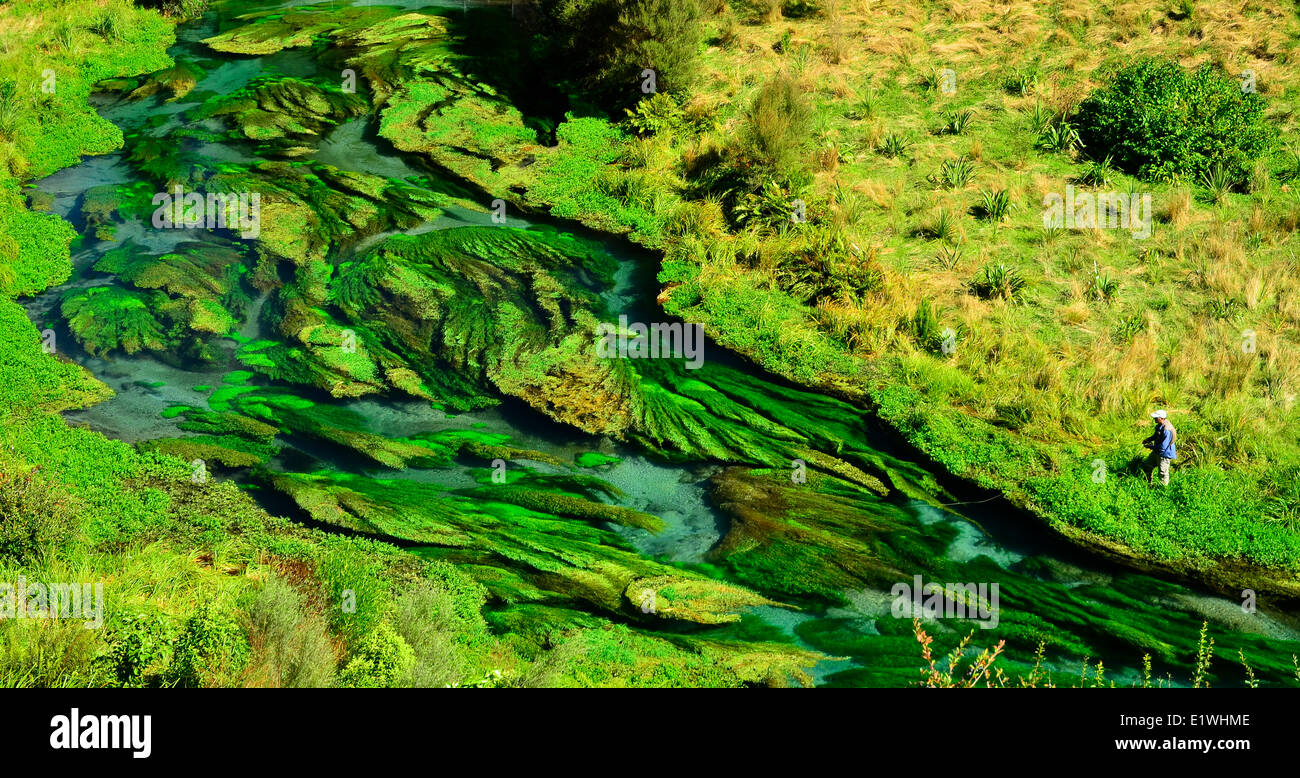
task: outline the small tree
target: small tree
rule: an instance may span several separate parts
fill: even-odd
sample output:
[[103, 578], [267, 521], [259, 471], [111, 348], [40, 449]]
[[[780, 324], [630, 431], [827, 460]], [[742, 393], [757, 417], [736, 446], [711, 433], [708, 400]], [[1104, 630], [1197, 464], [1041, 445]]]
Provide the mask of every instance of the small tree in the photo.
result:
[[[683, 96], [698, 79], [698, 65], [704, 34], [700, 0], [541, 0], [542, 24], [537, 30], [538, 38], [548, 42], [555, 72], [583, 93], [583, 100], [609, 108], [628, 107], [651, 92]], [[647, 68], [654, 71], [652, 92], [649, 80], [642, 75]]]
[[761, 87], [746, 114], [742, 137], [744, 145], [742, 156], [748, 160], [757, 180], [774, 179], [785, 184], [800, 184], [807, 176], [805, 157], [812, 140], [811, 133], [812, 108], [797, 81], [785, 72], [774, 76]]
[[618, 38], [628, 41], [626, 47], [615, 52], [610, 74], [614, 78], [626, 73], [636, 78], [647, 68], [655, 71], [656, 91], [680, 95], [687, 93], [698, 79], [698, 61], [703, 39], [703, 32], [699, 0], [633, 0], [622, 9], [618, 18]]
[[43, 554], [66, 544], [77, 530], [77, 505], [72, 503], [66, 492], [54, 482], [41, 476], [35, 471], [19, 472], [10, 461], [5, 461], [0, 472], [0, 560], [29, 564]]

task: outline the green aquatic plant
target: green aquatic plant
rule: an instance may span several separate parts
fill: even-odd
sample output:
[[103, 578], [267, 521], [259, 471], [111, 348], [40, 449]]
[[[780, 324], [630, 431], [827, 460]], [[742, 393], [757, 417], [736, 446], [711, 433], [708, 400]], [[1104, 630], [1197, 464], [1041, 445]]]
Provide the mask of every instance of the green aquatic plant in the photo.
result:
[[200, 120], [211, 117], [224, 117], [235, 125], [244, 137], [260, 143], [274, 153], [292, 156], [300, 155], [326, 132], [344, 121], [365, 114], [369, 107], [364, 97], [354, 92], [344, 92], [338, 84], [285, 77], [261, 76], [242, 89], [232, 93], [214, 96], [193, 112], [193, 119]]
[[[129, 91], [130, 99], [140, 99], [165, 92], [170, 93], [165, 102], [170, 102], [186, 97], [205, 74], [204, 68], [192, 59], [179, 57], [171, 67], [149, 74], [140, 85]], [[109, 26], [113, 23], [105, 21]]]
[[[533, 501], [533, 507], [515, 504], [519, 492], [489, 485], [459, 490], [406, 480], [378, 480], [340, 474], [282, 474], [269, 476], [270, 483], [287, 494], [316, 520], [338, 526], [419, 543], [424, 556], [449, 561], [472, 571], [494, 596], [509, 602], [549, 602], [554, 607], [573, 607], [575, 600], [584, 607], [641, 621], [663, 619], [708, 625], [733, 621], [739, 609], [771, 602], [742, 588], [646, 559], [604, 524], [615, 514], [594, 510], [600, 502], [583, 509], [575, 499], [563, 500], [552, 490], [550, 503]], [[646, 604], [645, 590], [663, 605]]]
[[756, 472], [734, 467], [712, 478], [711, 502], [730, 520], [728, 532], [709, 556], [726, 567], [737, 580], [761, 592], [786, 600], [842, 603], [846, 589], [887, 588], [890, 583], [908, 578], [906, 572], [876, 552], [880, 536], [888, 535], [897, 548], [920, 546], [925, 554], [941, 554], [947, 539], [926, 538], [910, 527], [904, 510], [875, 500], [879, 495], [837, 478], [814, 476], [803, 486], [792, 483], [789, 475], [781, 472]]
[[162, 351], [168, 347], [165, 330], [156, 313], [162, 295], [136, 292], [117, 287], [100, 286], [72, 291], [63, 298], [61, 311], [72, 331], [90, 354], [103, 354], [119, 348], [128, 353], [149, 350]]

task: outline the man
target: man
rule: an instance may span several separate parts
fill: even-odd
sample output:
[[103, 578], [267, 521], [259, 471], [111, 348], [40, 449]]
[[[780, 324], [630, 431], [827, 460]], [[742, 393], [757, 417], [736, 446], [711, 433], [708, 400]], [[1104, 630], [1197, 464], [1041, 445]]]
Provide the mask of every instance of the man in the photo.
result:
[[1167, 412], [1161, 408], [1150, 415], [1155, 421], [1155, 432], [1142, 443], [1151, 451], [1144, 468], [1148, 475], [1149, 484], [1153, 482], [1154, 473], [1158, 468], [1163, 485], [1168, 486], [1171, 461], [1176, 458], [1175, 442], [1176, 438], [1176, 430], [1167, 418]]

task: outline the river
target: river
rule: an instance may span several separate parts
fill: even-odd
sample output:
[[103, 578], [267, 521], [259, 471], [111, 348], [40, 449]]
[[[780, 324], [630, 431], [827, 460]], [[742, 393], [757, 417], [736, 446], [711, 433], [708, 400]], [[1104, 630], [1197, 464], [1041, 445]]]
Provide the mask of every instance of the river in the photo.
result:
[[[85, 366], [117, 394], [94, 407], [66, 413], [67, 420], [132, 443], [196, 435], [185, 409], [215, 408], [213, 387], [289, 390], [309, 398], [316, 413], [333, 408], [379, 438], [407, 442], [421, 435], [462, 434], [546, 455], [544, 459], [512, 458], [537, 483], [574, 478], [574, 459], [597, 452], [600, 463], [576, 470], [611, 487], [587, 497], [658, 517], [664, 526], [659, 532], [613, 523], [600, 525], [647, 559], [758, 588], [781, 604], [747, 607], [740, 623], [715, 628], [720, 638], [785, 640], [828, 655], [810, 670], [815, 683], [830, 685], [899, 685], [915, 677], [921, 661], [908, 618], [898, 618], [887, 576], [862, 576], [874, 584], [842, 587], [834, 598], [790, 590], [792, 577], [764, 587], [764, 575], [716, 553], [733, 520], [709, 495], [729, 466], [770, 467], [778, 455], [742, 460], [669, 451], [636, 438], [589, 434], [551, 419], [518, 397], [500, 396], [497, 406], [466, 410], [388, 393], [341, 399], [250, 369], [248, 345], [283, 339], [266, 313], [277, 304], [274, 291], [245, 289], [250, 300], [228, 337], [216, 337], [207, 361], [145, 351], [91, 356], [81, 347], [60, 310], [65, 296], [91, 287], [128, 285], [116, 274], [93, 269], [109, 252], [124, 245], [137, 255], [159, 256], [191, 246], [228, 247], [238, 242], [233, 234], [153, 229], [147, 214], [118, 212], [106, 240], [91, 236], [74, 246], [74, 276], [68, 283], [24, 302], [35, 324], [56, 330], [60, 352]], [[841, 427], [817, 444], [831, 455], [852, 449], [852, 462], [885, 462], [891, 489], [882, 497], [864, 491], [832, 502], [838, 509], [860, 511], [862, 524], [817, 528], [845, 541], [817, 564], [835, 566], [838, 554], [863, 554], [849, 566], [890, 569], [896, 582], [995, 582], [1000, 586], [999, 627], [984, 631], [971, 622], [929, 621], [926, 629], [949, 637], [972, 632], [975, 651], [1007, 636], [1011, 668], [1028, 667], [1037, 637], [1048, 642], [1044, 666], [1061, 686], [1079, 683], [1084, 659], [1105, 660], [1106, 682], [1137, 683], [1143, 654], [1153, 654], [1155, 681], [1186, 685], [1201, 622], [1207, 620], [1218, 647], [1216, 682], [1234, 686], [1243, 678], [1234, 655], [1242, 648], [1265, 685], [1281, 682], [1300, 647], [1300, 634], [1282, 614], [1246, 613], [1238, 602], [1183, 584], [1133, 572], [1079, 552], [1003, 501], [965, 490], [924, 469], [893, 444], [866, 411], [774, 379], [708, 341], [708, 366], [697, 378], [669, 365], [668, 389], [697, 379], [758, 411], [773, 430], [809, 431], [805, 418], [834, 418]], [[317, 75], [318, 49], [293, 49], [263, 57], [219, 55], [202, 44], [236, 11], [264, 13], [310, 3], [240, 3], [236, 9], [220, 3], [202, 19], [180, 27], [172, 56], [202, 62], [204, 73], [187, 96], [167, 103], [159, 95], [134, 101], [113, 93], [93, 97], [100, 114], [125, 130], [174, 140], [188, 157], [237, 166], [263, 159], [253, 143], [224, 137], [220, 120], [189, 117], [211, 95], [234, 92], [268, 73], [309, 79]], [[580, 236], [617, 261], [611, 282], [584, 278], [609, 313], [644, 321], [655, 315], [655, 257], [630, 243], [550, 221], [513, 214], [500, 226], [483, 205], [454, 195], [437, 216], [413, 227], [383, 230], [330, 252], [334, 264], [362, 256], [391, 237], [454, 228], [464, 230], [558, 228]], [[283, 430], [260, 478], [233, 468], [213, 471], [246, 483], [267, 508], [306, 521], [301, 505], [267, 487], [269, 473], [308, 475], [323, 471], [468, 495], [484, 481], [483, 463], [457, 459], [434, 466], [388, 467], [295, 427]], [[411, 184], [445, 196], [461, 186], [375, 137], [373, 113], [338, 122], [303, 160]], [[91, 158], [35, 183], [52, 198], [50, 209], [85, 231], [88, 190], [154, 184], [122, 152]], [[420, 534], [368, 531], [400, 542], [411, 553], [465, 562], [473, 546], [422, 542]], [[407, 9], [474, 13], [473, 4], [411, 2], [392, 3]], [[818, 533], [784, 533], [782, 543], [817, 543]], [[489, 575], [485, 583], [494, 593], [512, 588]], [[563, 607], [580, 610], [591, 603], [569, 596]], [[498, 565], [503, 554], [482, 552]], [[177, 136], [182, 129], [207, 131]]]

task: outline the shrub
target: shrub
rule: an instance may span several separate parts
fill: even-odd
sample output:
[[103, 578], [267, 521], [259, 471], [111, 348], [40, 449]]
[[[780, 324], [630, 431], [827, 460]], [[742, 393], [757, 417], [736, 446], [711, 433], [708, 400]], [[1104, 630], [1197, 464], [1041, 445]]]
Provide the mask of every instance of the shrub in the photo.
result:
[[1089, 295], [1102, 302], [1109, 302], [1115, 298], [1119, 288], [1119, 282], [1110, 276], [1109, 271], [1102, 272], [1094, 263], [1094, 269], [1088, 283], [1087, 290]]
[[760, 88], [745, 117], [742, 139], [745, 146], [742, 154], [749, 159], [760, 179], [774, 178], [783, 183], [801, 182], [805, 176], [806, 161], [804, 157], [811, 139], [811, 126], [812, 110], [804, 91], [792, 77], [781, 72], [769, 80]]
[[732, 211], [734, 221], [740, 225], [755, 225], [761, 227], [778, 227], [794, 224], [798, 213], [795, 194], [775, 181], [769, 178], [757, 192], [747, 193], [738, 199]]
[[1197, 178], [1218, 162], [1240, 179], [1248, 175], [1253, 159], [1265, 153], [1273, 141], [1274, 131], [1264, 118], [1265, 102], [1258, 94], [1244, 92], [1239, 82], [1207, 63], [1191, 73], [1174, 61], [1146, 60], [1119, 71], [1107, 86], [1098, 89], [1081, 104], [1075, 118], [1081, 139], [1089, 149], [1110, 154], [1121, 169], [1147, 179]]
[[176, 643], [175, 653], [164, 675], [164, 684], [171, 686], [190, 687], [231, 685], [235, 675], [244, 668], [248, 657], [248, 643], [242, 631], [231, 616], [221, 611], [215, 603], [210, 603], [188, 619]]
[[895, 158], [903, 156], [912, 144], [910, 140], [899, 134], [891, 132], [886, 134], [875, 149], [881, 154], [887, 157]]
[[881, 291], [884, 284], [884, 275], [873, 250], [863, 251], [850, 246], [841, 230], [832, 226], [826, 228], [809, 230], [789, 248], [781, 252], [776, 261], [775, 278], [779, 287], [802, 302], [813, 304], [825, 299], [859, 299], [869, 293]]
[[372, 625], [381, 618], [387, 605], [391, 600], [382, 565], [355, 553], [350, 544], [332, 538], [323, 543], [324, 551], [319, 557], [316, 571], [331, 599], [330, 605], [331, 627], [353, 645], [371, 630]]
[[982, 219], [995, 222], [1002, 222], [1007, 216], [1012, 206], [1009, 193], [1006, 189], [997, 191], [983, 191], [980, 195], [980, 201], [973, 209], [976, 215]]
[[422, 581], [397, 599], [394, 625], [397, 632], [412, 648], [413, 660], [408, 680], [410, 685], [418, 687], [442, 687], [459, 683], [465, 678], [468, 670], [463, 643], [467, 634], [472, 634], [473, 628], [457, 609], [457, 604], [453, 596], [435, 581]]
[[111, 685], [129, 687], [156, 687], [167, 667], [177, 635], [177, 628], [174, 622], [160, 614], [128, 613], [110, 625], [111, 647], [104, 658], [114, 677]]
[[668, 94], [657, 93], [638, 102], [634, 109], [625, 109], [628, 116], [625, 124], [638, 135], [646, 136], [664, 133], [672, 133], [680, 128], [684, 121], [683, 113], [677, 101]]
[[1300, 180], [1300, 152], [1288, 149], [1280, 153], [1280, 166], [1276, 173], [1277, 180], [1284, 182], [1291, 182]]
[[2, 79], [0, 83], [0, 137], [11, 141], [16, 139], [24, 111], [20, 94], [15, 83], [12, 79]]
[[340, 685], [355, 688], [384, 688], [397, 686], [407, 678], [415, 663], [415, 657], [411, 646], [387, 622], [381, 622], [362, 642], [358, 650], [340, 675]]
[[963, 251], [960, 243], [942, 244], [935, 256], [935, 263], [942, 269], [951, 271], [960, 263]]
[[1091, 187], [1102, 187], [1110, 184], [1115, 174], [1113, 160], [1108, 154], [1100, 159], [1091, 159], [1083, 172], [1075, 179], [1080, 185]]
[[789, 0], [781, 4], [781, 14], [784, 18], [793, 19], [809, 18], [822, 15], [824, 11], [820, 2], [809, 2], [809, 0]]
[[1000, 263], [985, 266], [971, 283], [971, 289], [977, 296], [987, 299], [999, 298], [1013, 303], [1021, 298], [1027, 285], [1025, 280], [1016, 268]]
[[916, 343], [922, 348], [928, 351], [937, 352], [941, 350], [943, 336], [939, 321], [932, 304], [928, 298], [924, 298], [920, 302], [915, 312], [907, 321], [907, 326]]
[[943, 161], [937, 176], [932, 179], [947, 189], [958, 189], [967, 185], [974, 178], [974, 164], [966, 157], [956, 158]]
[[782, 9], [785, 4], [785, 0], [749, 0], [746, 4], [752, 9], [752, 13], [760, 20], [766, 22], [773, 22], [779, 19], [782, 14]]
[[963, 134], [970, 124], [974, 116], [974, 111], [968, 109], [959, 111], [950, 111], [945, 114], [944, 123], [941, 128], [940, 134], [959, 135]]
[[639, 74], [646, 66], [656, 71], [656, 89], [679, 94], [687, 93], [698, 79], [698, 58], [704, 40], [699, 0], [633, 0], [619, 13], [616, 39], [624, 43], [614, 50], [611, 73], [628, 72]]
[[271, 578], [257, 593], [245, 614], [246, 627], [252, 652], [249, 681], [252, 685], [282, 688], [316, 688], [332, 686], [334, 677], [336, 658], [322, 619], [304, 612], [301, 594], [281, 578]]
[[1081, 137], [1076, 127], [1064, 116], [1049, 116], [1045, 120], [1040, 115], [1031, 117], [1031, 123], [1039, 126], [1034, 147], [1050, 151], [1069, 153], [1086, 146]]
[[558, 71], [572, 74], [579, 87], [605, 105], [625, 106], [641, 95], [642, 71], [648, 67], [655, 72], [655, 92], [687, 93], [698, 77], [698, 62], [704, 35], [699, 0], [594, 0], [544, 0], [540, 5], [547, 22], [540, 30], [555, 46], [553, 53]]
[[25, 565], [39, 557], [45, 550], [63, 545], [77, 529], [76, 513], [66, 492], [34, 471], [20, 472], [0, 472], [0, 559], [7, 558]]
[[1010, 94], [1020, 96], [1026, 96], [1037, 88], [1039, 80], [1039, 68], [1035, 65], [1021, 68], [1013, 68], [1003, 77], [1003, 88]]
[[950, 213], [945, 210], [940, 210], [937, 215], [918, 228], [915, 234], [931, 239], [952, 242], [958, 238], [958, 232], [957, 225]]
[[1300, 466], [1291, 465], [1270, 470], [1266, 475], [1262, 485], [1265, 492], [1265, 508], [1269, 521], [1292, 531], [1300, 532]]
[[1045, 130], [1055, 120], [1056, 115], [1039, 101], [1035, 101], [1034, 105], [1028, 110], [1024, 112], [1027, 120], [1027, 128], [1031, 134], [1037, 138], [1041, 137]]
[[112, 10], [106, 9], [90, 23], [89, 29], [96, 34], [106, 39], [123, 40], [129, 31], [127, 24], [119, 15]]
[[1204, 189], [1205, 197], [1210, 203], [1219, 204], [1224, 202], [1228, 196], [1240, 183], [1231, 170], [1217, 162], [1199, 174], [1199, 182]]

